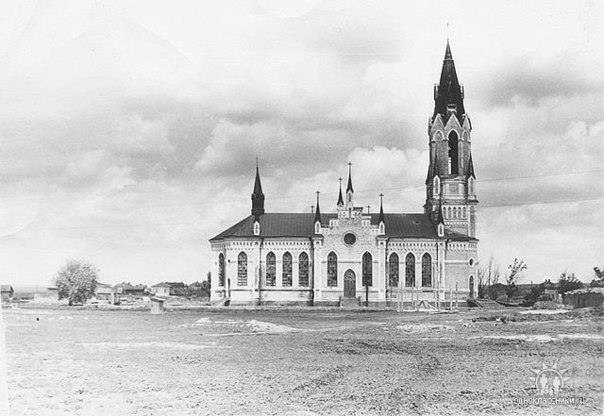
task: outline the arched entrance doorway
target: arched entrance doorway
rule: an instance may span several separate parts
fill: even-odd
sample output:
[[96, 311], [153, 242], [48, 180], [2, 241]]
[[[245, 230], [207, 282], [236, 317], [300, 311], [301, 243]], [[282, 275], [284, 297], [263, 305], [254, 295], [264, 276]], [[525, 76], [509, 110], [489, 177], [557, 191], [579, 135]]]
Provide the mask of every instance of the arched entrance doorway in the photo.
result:
[[354, 272], [349, 268], [344, 274], [344, 298], [356, 298], [356, 276]]

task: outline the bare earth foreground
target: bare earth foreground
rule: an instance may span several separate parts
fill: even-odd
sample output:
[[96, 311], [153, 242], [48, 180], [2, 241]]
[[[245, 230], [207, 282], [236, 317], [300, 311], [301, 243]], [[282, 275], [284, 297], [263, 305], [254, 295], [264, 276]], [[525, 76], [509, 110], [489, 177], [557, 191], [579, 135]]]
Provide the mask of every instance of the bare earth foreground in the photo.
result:
[[[514, 322], [482, 321], [472, 322], [472, 318], [489, 316], [486, 311], [464, 311], [454, 314], [434, 314], [383, 312], [353, 312], [310, 310], [232, 310], [173, 311], [160, 315], [131, 311], [6, 309], [9, 399], [13, 415], [135, 415], [288, 414], [292, 415], [439, 414], [601, 414], [604, 385], [604, 339], [601, 317], [575, 314], [517, 315]], [[556, 367], [565, 378], [557, 403], [537, 394], [534, 370], [539, 371], [543, 365]]]

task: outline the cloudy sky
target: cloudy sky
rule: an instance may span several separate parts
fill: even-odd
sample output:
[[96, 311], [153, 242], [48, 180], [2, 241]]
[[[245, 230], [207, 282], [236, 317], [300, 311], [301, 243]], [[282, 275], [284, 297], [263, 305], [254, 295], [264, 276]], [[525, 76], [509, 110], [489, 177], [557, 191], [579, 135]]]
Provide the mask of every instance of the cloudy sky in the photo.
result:
[[385, 210], [393, 212], [421, 212], [427, 163], [427, 120], [433, 109], [432, 89], [439, 76], [448, 33], [460, 81], [465, 85], [467, 110], [473, 122], [473, 157], [478, 178], [480, 258], [484, 263], [492, 254], [503, 267], [519, 256], [528, 263], [525, 281], [556, 277], [566, 269], [589, 281], [594, 266], [604, 266], [603, 224], [604, 180], [604, 10], [600, 1], [487, 2], [390, 2], [253, 0], [249, 1], [17, 1], [2, 1], [0, 19], [0, 280], [18, 285], [48, 284], [59, 266], [70, 258], [83, 258], [99, 266], [102, 280], [154, 283], [161, 280], [203, 280], [210, 264], [208, 239], [249, 213], [255, 157], [259, 157], [268, 211], [310, 211], [315, 189], [322, 191], [322, 210], [334, 210], [339, 176], [345, 175], [347, 161], [352, 161], [357, 202], [377, 208], [379, 192], [385, 193]]

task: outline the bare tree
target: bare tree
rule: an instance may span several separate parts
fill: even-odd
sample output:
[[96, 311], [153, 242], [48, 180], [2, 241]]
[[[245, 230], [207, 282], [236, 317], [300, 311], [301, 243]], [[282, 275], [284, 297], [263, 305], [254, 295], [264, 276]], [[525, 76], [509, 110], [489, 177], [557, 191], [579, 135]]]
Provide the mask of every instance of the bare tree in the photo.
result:
[[492, 286], [498, 283], [501, 275], [498, 263], [496, 261], [492, 255], [491, 255], [488, 262], [485, 266], [480, 267], [478, 271], [479, 293], [479, 298], [489, 297], [493, 297], [492, 290]]

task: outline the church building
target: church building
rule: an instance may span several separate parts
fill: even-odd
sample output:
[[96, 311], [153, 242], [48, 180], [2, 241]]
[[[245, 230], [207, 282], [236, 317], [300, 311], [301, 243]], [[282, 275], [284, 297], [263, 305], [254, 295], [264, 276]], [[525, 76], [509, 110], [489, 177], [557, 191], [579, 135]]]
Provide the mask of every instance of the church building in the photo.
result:
[[471, 151], [471, 121], [464, 107], [464, 89], [459, 83], [448, 40], [439, 83], [434, 86], [434, 111], [428, 121], [429, 158], [426, 181], [426, 199], [422, 213], [384, 213], [380, 196], [380, 213], [370, 213], [355, 205], [352, 175], [350, 163], [345, 193], [340, 182], [340, 193], [333, 212], [322, 213], [318, 193], [314, 213], [265, 213], [263, 192], [258, 165], [251, 200], [251, 214], [210, 240], [213, 258], [211, 278], [211, 300], [228, 300], [233, 304], [369, 305], [373, 306], [448, 303], [453, 292], [461, 300], [476, 295], [477, 258], [476, 213], [477, 202], [474, 170]]

